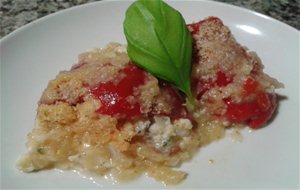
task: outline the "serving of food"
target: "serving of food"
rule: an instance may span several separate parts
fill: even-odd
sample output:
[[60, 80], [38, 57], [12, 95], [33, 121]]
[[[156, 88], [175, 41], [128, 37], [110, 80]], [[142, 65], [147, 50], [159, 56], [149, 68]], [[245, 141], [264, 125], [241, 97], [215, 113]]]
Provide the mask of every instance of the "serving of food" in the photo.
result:
[[257, 55], [241, 45], [235, 40], [229, 29], [220, 18], [210, 16], [198, 22], [186, 24], [180, 13], [162, 1], [137, 1], [128, 8], [124, 24], [124, 30], [128, 46], [110, 42], [106, 47], [92, 50], [79, 55], [79, 61], [68, 71], [61, 71], [48, 85], [41, 97], [38, 105], [35, 126], [28, 136], [27, 152], [18, 162], [18, 168], [25, 172], [37, 171], [51, 168], [87, 170], [100, 176], [110, 174], [120, 181], [132, 180], [144, 173], [166, 184], [177, 184], [186, 178], [187, 173], [174, 168], [186, 161], [191, 160], [199, 148], [223, 137], [226, 129], [245, 127], [256, 129], [266, 126], [276, 109], [277, 103], [275, 89], [284, 87], [282, 83], [264, 73], [261, 61]]

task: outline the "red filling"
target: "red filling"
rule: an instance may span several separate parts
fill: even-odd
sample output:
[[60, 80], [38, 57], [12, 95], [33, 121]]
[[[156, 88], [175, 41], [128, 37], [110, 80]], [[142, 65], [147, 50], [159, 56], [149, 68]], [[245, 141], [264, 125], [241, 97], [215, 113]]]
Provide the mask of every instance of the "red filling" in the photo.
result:
[[[246, 123], [252, 128], [258, 128], [263, 126], [271, 117], [276, 107], [276, 95], [274, 94], [266, 93], [258, 89], [260, 83], [253, 78], [250, 75], [243, 85], [243, 91], [242, 95], [245, 100], [240, 103], [235, 103], [229, 98], [224, 100], [227, 105], [227, 110], [224, 115], [229, 121], [237, 123]], [[213, 87], [217, 86], [221, 87], [230, 84], [232, 81], [232, 77], [228, 76], [223, 72], [219, 71], [217, 74], [217, 78], [214, 82], [212, 79], [204, 80], [198, 80], [197, 85], [197, 99], [201, 99], [202, 95], [207, 91]], [[247, 100], [250, 95], [253, 99], [251, 101]]]
[[250, 127], [255, 129], [256, 128], [262, 127], [271, 117], [276, 107], [276, 96], [273, 94], [266, 93], [260, 92], [253, 101], [247, 102], [238, 103], [234, 103], [229, 99], [225, 101], [228, 107], [227, 108], [227, 112], [226, 110], [225, 116], [229, 121], [234, 122], [240, 123], [241, 122], [246, 122]]
[[247, 80], [245, 82], [243, 86], [244, 91], [243, 92], [243, 96], [247, 96], [256, 92], [257, 90], [257, 88], [259, 84], [253, 77], [249, 76]]
[[[257, 128], [261, 127], [270, 119], [276, 108], [276, 95], [274, 94], [266, 93], [258, 89], [260, 83], [250, 76], [246, 81], [243, 86], [242, 98], [245, 99], [240, 103], [234, 103], [230, 98], [223, 100], [227, 105], [227, 109], [224, 117], [228, 120], [232, 122], [239, 123], [244, 123], [248, 124], [252, 128]], [[196, 96], [199, 101], [204, 93], [210, 89], [217, 86], [222, 87], [226, 86], [233, 81], [231, 76], [226, 75], [226, 72], [218, 71], [216, 80], [210, 79], [205, 80], [201, 79], [194, 81], [194, 89], [196, 89]], [[205, 20], [195, 23], [188, 25], [192, 30], [192, 35], [198, 34], [205, 22], [209, 21], [213, 21], [218, 18], [212, 17]], [[197, 64], [200, 58], [197, 55], [197, 51], [194, 51], [193, 58], [194, 62]], [[257, 63], [255, 67], [257, 71], [259, 70]], [[253, 97], [249, 102], [249, 96]], [[258, 72], [253, 72], [255, 74]]]
[[220, 71], [218, 71], [217, 74], [217, 78], [214, 82], [212, 79], [204, 80], [201, 79], [196, 82], [197, 84], [197, 99], [199, 100], [205, 92], [209, 90], [211, 88], [215, 86], [223, 87], [228, 85], [228, 84], [232, 82], [232, 80], [233, 80], [231, 76], [227, 76], [224, 72]]
[[104, 83], [101, 83], [91, 88], [90, 92], [93, 96], [101, 101], [102, 105], [97, 111], [98, 113], [110, 115], [121, 118], [125, 118], [129, 117], [138, 116], [142, 114], [140, 109], [140, 105], [138, 102], [137, 98], [133, 96], [134, 89], [144, 84], [146, 76], [146, 72], [140, 69], [136, 65], [130, 64], [119, 73], [126, 76], [120, 80], [117, 84], [112, 81]]
[[[142, 70], [133, 64], [130, 64], [119, 73], [125, 76], [118, 82], [110, 81], [105, 83], [101, 83], [97, 85], [90, 88], [90, 92], [93, 96], [95, 98], [100, 100], [102, 105], [97, 111], [97, 113], [109, 115], [116, 117], [120, 119], [124, 119], [142, 115], [140, 108], [140, 105], [138, 101], [138, 97], [134, 96], [134, 89], [145, 83], [146, 72]], [[165, 96], [169, 96], [168, 103], [167, 101], [168, 106], [171, 106], [171, 113], [159, 113], [162, 115], [166, 115], [173, 118], [187, 117], [187, 113], [184, 105], [185, 101], [183, 97], [179, 93], [179, 92], [169, 85], [161, 81], [160, 87], [161, 93]]]
[[[98, 113], [110, 115], [120, 118], [128, 118], [142, 115], [138, 98], [134, 94], [134, 89], [145, 83], [146, 72], [140, 69], [136, 65], [130, 64], [119, 73], [125, 75], [118, 83], [112, 81], [104, 83], [101, 83], [91, 88], [90, 87], [90, 92], [93, 96], [101, 101], [102, 105], [97, 111]], [[263, 92], [258, 89], [259, 83], [253, 77], [249, 77], [244, 84], [242, 96], [245, 100], [240, 103], [235, 103], [229, 98], [224, 100], [227, 106], [226, 112], [224, 115], [229, 121], [239, 123], [247, 123], [252, 128], [258, 128], [264, 125], [269, 120], [276, 108], [276, 95]], [[178, 91], [171, 87], [171, 86], [161, 82], [160, 89], [162, 93], [167, 94], [172, 97], [167, 104], [172, 106], [171, 113], [165, 114], [173, 118], [185, 117], [189, 117], [184, 105], [185, 101]], [[211, 79], [205, 80], [196, 80], [193, 85], [196, 90], [197, 99], [201, 99], [202, 95], [211, 88], [216, 86], [223, 87], [233, 82], [232, 77], [221, 71], [219, 71], [215, 80]], [[188, 25], [192, 30], [192, 35], [197, 34], [204, 23], [216, 19], [215, 17], [210, 17], [209, 19]], [[194, 61], [198, 63], [199, 57], [194, 55]], [[251, 95], [251, 100], [247, 99]]]
[[234, 122], [247, 122], [251, 128], [258, 128], [264, 125], [271, 117], [276, 107], [276, 95], [274, 94], [266, 93], [258, 89], [260, 83], [251, 76], [250, 75], [243, 85], [243, 92], [242, 94], [244, 98], [250, 95], [255, 97], [253, 100], [239, 103], [234, 103], [229, 99], [225, 101], [227, 105], [227, 111], [225, 115], [228, 120]]
[[233, 79], [232, 78], [232, 77], [227, 76], [224, 72], [220, 71], [217, 73], [217, 78], [216, 82], [217, 86], [222, 87], [226, 86], [230, 83], [231, 83]]

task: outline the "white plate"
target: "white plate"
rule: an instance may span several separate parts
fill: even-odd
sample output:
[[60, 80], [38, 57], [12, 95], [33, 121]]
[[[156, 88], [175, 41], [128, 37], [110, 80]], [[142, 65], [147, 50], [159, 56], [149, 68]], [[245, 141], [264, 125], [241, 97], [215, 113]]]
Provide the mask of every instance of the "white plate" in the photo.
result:
[[[94, 47], [102, 47], [110, 41], [125, 43], [122, 27], [125, 11], [131, 2], [124, 1], [109, 1], [88, 4], [63, 11], [46, 17], [30, 24], [14, 32], [1, 40], [1, 118], [1, 172], [2, 188], [81, 188], [151, 188], [163, 188], [162, 184], [144, 176], [137, 180], [126, 184], [115, 184], [100, 177], [92, 179], [84, 178], [73, 172], [60, 172], [53, 170], [27, 174], [18, 171], [15, 167], [16, 160], [25, 150], [26, 134], [32, 129], [38, 100], [49, 80], [54, 78], [60, 70], [69, 69], [72, 64], [76, 63], [78, 54]], [[178, 2], [169, 2], [183, 14], [188, 23], [199, 20], [211, 15], [220, 17], [231, 30], [238, 41], [252, 50], [257, 52], [265, 66], [265, 71], [285, 84], [285, 88], [276, 92], [286, 98], [280, 102], [278, 114], [268, 127], [249, 133], [246, 129], [243, 133], [244, 139], [242, 143], [232, 142], [229, 137], [203, 148], [191, 162], [183, 164], [181, 168], [189, 173], [188, 178], [182, 183], [177, 186], [169, 186], [169, 188], [282, 188], [298, 187], [299, 179], [299, 54], [299, 32], [295, 29], [268, 17], [257, 13], [220, 3], [201, 1]], [[209, 159], [214, 159], [214, 164], [208, 164]]]

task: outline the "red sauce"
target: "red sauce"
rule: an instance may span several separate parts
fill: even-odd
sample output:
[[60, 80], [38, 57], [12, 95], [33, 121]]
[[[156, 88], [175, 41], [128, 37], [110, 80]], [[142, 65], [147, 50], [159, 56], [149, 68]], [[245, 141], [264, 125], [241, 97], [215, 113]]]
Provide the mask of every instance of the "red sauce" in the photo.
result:
[[224, 87], [231, 83], [233, 79], [232, 78], [232, 77], [226, 75], [224, 72], [220, 71], [217, 73], [217, 76], [216, 85], [220, 87]]
[[[126, 118], [141, 115], [140, 105], [135, 96], [133, 95], [134, 89], [144, 84], [146, 76], [146, 72], [140, 69], [136, 66], [132, 64], [128, 64], [128, 66], [123, 69], [119, 74], [125, 74], [125, 77], [120, 80], [117, 84], [111, 81], [105, 83], [101, 83], [91, 88], [90, 87], [90, 92], [93, 96], [101, 101], [102, 105], [97, 111], [99, 113], [114, 116], [120, 118]], [[134, 101], [129, 100], [130, 96], [133, 96], [133, 98], [130, 98]]]
[[243, 86], [243, 96], [247, 96], [253, 93], [255, 93], [259, 84], [253, 77], [249, 76], [245, 82]]
[[203, 79], [198, 80], [197, 85], [197, 99], [200, 99], [204, 93], [210, 89], [211, 88], [215, 86], [224, 87], [231, 83], [233, 80], [231, 76], [227, 76], [224, 72], [220, 71], [217, 72], [217, 77], [215, 81], [214, 81], [211, 79], [205, 80], [201, 80]]
[[229, 121], [234, 122], [240, 123], [242, 122], [246, 122], [250, 127], [255, 129], [263, 126], [271, 117], [276, 107], [276, 96], [273, 94], [266, 93], [260, 92], [254, 100], [249, 102], [235, 103], [234, 103], [229, 99], [225, 101], [227, 105], [227, 110], [225, 114], [225, 116]]
[[[263, 126], [271, 117], [276, 107], [276, 95], [263, 92], [263, 91], [259, 90], [259, 82], [252, 77], [250, 75], [243, 85], [243, 90], [242, 95], [244, 99], [241, 103], [237, 103], [233, 102], [230, 98], [224, 100], [227, 105], [227, 110], [223, 117], [227, 118], [230, 122], [239, 123], [246, 123], [252, 128], [258, 128]], [[218, 86], [222, 87], [227, 85], [232, 82], [232, 77], [228, 76], [223, 72], [219, 71], [217, 74], [217, 78], [214, 82], [212, 79], [205, 80], [198, 80], [197, 85], [197, 99], [201, 99], [202, 95], [207, 91], [213, 87]], [[251, 95], [252, 99], [250, 100], [246, 98]]]
[[201, 21], [199, 22], [186, 25], [192, 29], [191, 34], [193, 35], [198, 33], [199, 32], [199, 28]]
[[[243, 97], [242, 103], [237, 103], [233, 102], [230, 98], [223, 100], [227, 105], [227, 110], [223, 117], [227, 118], [230, 121], [236, 123], [244, 123], [248, 124], [252, 128], [258, 128], [263, 126], [270, 119], [276, 108], [276, 95], [264, 92], [259, 89], [259, 82], [255, 80], [252, 76], [249, 76], [243, 86], [242, 99]], [[219, 71], [215, 80], [211, 78], [205, 80], [199, 79], [193, 81], [193, 89], [195, 89], [196, 96], [199, 101], [205, 92], [212, 88], [217, 86], [224, 87], [231, 83], [233, 80], [232, 76], [227, 76], [225, 72]], [[187, 25], [191, 30], [191, 34], [194, 35], [198, 34], [205, 23], [210, 22], [218, 21], [219, 19], [215, 17], [209, 17], [209, 18], [196, 23], [194, 23]], [[194, 64], [198, 64], [201, 58], [197, 55], [197, 51], [195, 42], [193, 42], [193, 60]], [[251, 72], [254, 76], [260, 71], [260, 67], [258, 63], [255, 63], [253, 71]], [[248, 100], [250, 96], [251, 100]]]
[[238, 104], [233, 102], [229, 99], [225, 101], [227, 105], [227, 111], [225, 115], [229, 121], [236, 122], [245, 122], [252, 128], [258, 128], [263, 126], [271, 117], [276, 108], [276, 95], [274, 94], [266, 93], [258, 89], [260, 83], [253, 78], [250, 75], [243, 85], [243, 97], [246, 97], [250, 95], [255, 97], [252, 101], [243, 102]]

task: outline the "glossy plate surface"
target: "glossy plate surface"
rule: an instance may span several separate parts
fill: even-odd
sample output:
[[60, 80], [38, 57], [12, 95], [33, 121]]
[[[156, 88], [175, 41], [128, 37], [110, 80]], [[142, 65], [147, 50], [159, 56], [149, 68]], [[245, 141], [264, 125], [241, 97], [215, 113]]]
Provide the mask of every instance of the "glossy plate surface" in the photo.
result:
[[[69, 188], [125, 188], [130, 189], [161, 188], [165, 185], [144, 176], [135, 181], [129, 183], [118, 184], [100, 177], [85, 178], [72, 171], [64, 172], [53, 170], [27, 174], [21, 172], [16, 169], [15, 163], [18, 158], [25, 150], [26, 134], [32, 130], [38, 101], [49, 80], [54, 78], [59, 71], [69, 69], [72, 64], [76, 63], [78, 54], [94, 47], [101, 47], [110, 42], [116, 42], [125, 43], [122, 26], [125, 11], [131, 2], [125, 1], [105, 1], [85, 5], [69, 9], [46, 17], [30, 24], [5, 37], [1, 41], [1, 184], [1, 188], [36, 188], [40, 189]], [[243, 142], [235, 142], [229, 137], [209, 145], [200, 149], [199, 153], [189, 162], [184, 164], [179, 168], [189, 173], [188, 178], [182, 183], [176, 186], [168, 186], [167, 188], [177, 189], [190, 188], [289, 188], [298, 186], [299, 168], [299, 69], [300, 62], [299, 51], [300, 38], [299, 31], [280, 22], [260, 14], [220, 3], [201, 1], [170, 1], [171, 5], [180, 11], [188, 23], [199, 20], [211, 15], [220, 17], [231, 30], [238, 42], [246, 46], [251, 50], [257, 52], [265, 66], [265, 71], [285, 84], [285, 88], [277, 91], [281, 98], [277, 115], [267, 127], [250, 133], [248, 129], [242, 131], [243, 137]], [[208, 163], [210, 159], [214, 160], [213, 164]]]

